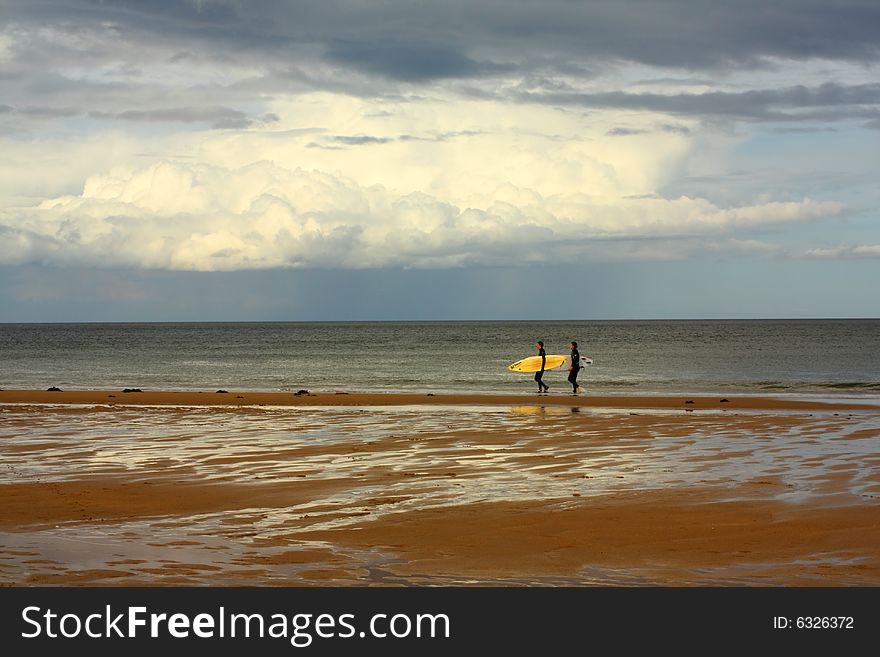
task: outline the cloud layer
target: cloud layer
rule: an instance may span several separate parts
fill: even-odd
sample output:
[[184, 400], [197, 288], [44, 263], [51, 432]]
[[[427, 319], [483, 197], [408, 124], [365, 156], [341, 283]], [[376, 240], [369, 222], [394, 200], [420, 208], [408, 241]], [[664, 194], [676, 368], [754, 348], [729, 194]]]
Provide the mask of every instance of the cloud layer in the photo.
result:
[[[495, 191], [482, 207], [459, 207], [423, 193], [396, 195], [380, 186], [363, 187], [344, 177], [316, 171], [282, 168], [266, 161], [233, 170], [213, 166], [162, 162], [124, 176], [97, 176], [89, 179], [82, 194], [43, 201], [37, 208], [7, 209], [1, 216], [0, 265], [33, 262], [56, 265], [98, 264], [109, 267], [211, 271], [295, 267], [340, 268], [407, 267], [443, 267], [511, 263], [571, 263], [586, 259], [644, 257], [660, 241], [703, 240], [703, 245], [746, 231], [831, 217], [842, 211], [840, 204], [807, 200], [721, 208], [701, 199], [640, 198], [623, 201], [576, 195], [546, 197], [508, 186]], [[731, 240], [731, 247], [752, 249], [759, 242]]]

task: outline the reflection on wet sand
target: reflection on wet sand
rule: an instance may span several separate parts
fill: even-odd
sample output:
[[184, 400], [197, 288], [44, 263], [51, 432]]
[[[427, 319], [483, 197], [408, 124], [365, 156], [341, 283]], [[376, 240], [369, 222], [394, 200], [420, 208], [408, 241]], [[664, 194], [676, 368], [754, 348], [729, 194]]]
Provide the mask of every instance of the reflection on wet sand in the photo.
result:
[[623, 410], [548, 406], [243, 407], [239, 408], [12, 406], [0, 406], [0, 496], [0, 581], [24, 584], [213, 584], [586, 583], [591, 584], [690, 583], [879, 583], [880, 412]]

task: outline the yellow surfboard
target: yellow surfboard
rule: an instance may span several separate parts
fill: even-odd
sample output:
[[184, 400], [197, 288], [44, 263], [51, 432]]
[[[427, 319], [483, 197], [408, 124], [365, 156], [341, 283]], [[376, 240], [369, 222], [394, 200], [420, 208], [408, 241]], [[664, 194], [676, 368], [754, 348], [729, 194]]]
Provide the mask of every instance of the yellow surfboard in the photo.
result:
[[[522, 372], [527, 373], [540, 371], [541, 367], [541, 356], [531, 356], [515, 362], [508, 366], [508, 370], [514, 372]], [[560, 367], [567, 362], [568, 357], [564, 355], [551, 355], [546, 355], [545, 370], [550, 370]]]

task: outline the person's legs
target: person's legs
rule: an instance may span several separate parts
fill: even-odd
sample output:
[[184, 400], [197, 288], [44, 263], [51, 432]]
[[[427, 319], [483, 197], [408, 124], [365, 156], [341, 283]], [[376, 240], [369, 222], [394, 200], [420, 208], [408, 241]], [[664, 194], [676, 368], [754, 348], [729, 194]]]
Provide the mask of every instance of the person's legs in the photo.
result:
[[578, 390], [577, 378], [579, 371], [578, 369], [573, 369], [569, 374], [568, 380], [572, 385], [573, 390], [573, 394], [576, 394]]
[[534, 374], [534, 379], [537, 383], [538, 387], [538, 393], [542, 392], [542, 378], [543, 372], [539, 371]]

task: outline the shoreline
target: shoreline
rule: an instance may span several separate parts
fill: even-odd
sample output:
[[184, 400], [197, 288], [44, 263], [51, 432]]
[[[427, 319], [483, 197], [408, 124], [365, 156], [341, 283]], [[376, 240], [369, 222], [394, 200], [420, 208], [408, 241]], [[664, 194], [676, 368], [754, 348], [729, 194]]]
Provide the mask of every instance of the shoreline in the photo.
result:
[[880, 403], [856, 403], [848, 399], [843, 401], [790, 399], [766, 396], [655, 395], [595, 395], [464, 393], [396, 393], [374, 392], [367, 393], [323, 392], [307, 393], [251, 391], [230, 389], [225, 392], [148, 390], [143, 392], [123, 392], [119, 390], [67, 390], [52, 392], [44, 390], [21, 389], [17, 390], [0, 390], [0, 404], [102, 405], [117, 406], [204, 406], [208, 407], [287, 406], [295, 407], [304, 406], [454, 406], [473, 405], [514, 406], [529, 405], [592, 408], [708, 410], [870, 411], [880, 409]]

